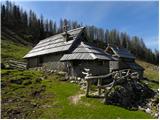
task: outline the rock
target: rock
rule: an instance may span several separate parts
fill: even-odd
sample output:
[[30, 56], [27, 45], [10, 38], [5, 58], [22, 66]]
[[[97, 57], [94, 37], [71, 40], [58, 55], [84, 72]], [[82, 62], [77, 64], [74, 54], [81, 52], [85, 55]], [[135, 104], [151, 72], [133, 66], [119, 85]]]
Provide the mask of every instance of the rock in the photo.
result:
[[151, 113], [151, 109], [149, 108], [148, 108], [144, 111], [147, 113]]
[[79, 77], [76, 79], [79, 81], [82, 79]]
[[155, 113], [154, 116], [156, 118], [158, 118], [159, 114], [157, 113]]
[[45, 108], [51, 108], [53, 106], [49, 105], [43, 105], [40, 107]]
[[148, 85], [148, 82], [144, 83], [147, 85]]
[[[136, 80], [123, 80], [122, 78], [122, 81], [120, 80], [114, 84], [114, 85], [108, 93], [106, 97], [106, 100], [105, 100], [107, 104], [112, 104], [121, 106], [127, 108], [131, 109], [134, 108], [138, 108], [138, 106], [144, 106], [146, 104], [146, 100], [149, 98], [153, 97], [154, 93], [154, 91], [149, 88], [144, 84], [143, 84]], [[151, 102], [148, 106], [148, 107], [151, 106]]]
[[57, 73], [60, 75], [64, 75], [64, 76], [68, 73], [60, 71]]
[[140, 106], [138, 106], [138, 109], [144, 111], [144, 110], [145, 109]]
[[98, 95], [98, 91], [90, 93], [91, 95], [96, 96]]
[[71, 83], [75, 83], [75, 81], [73, 80], [71, 81], [69, 82]]
[[79, 85], [84, 85], [82, 86], [86, 85], [86, 81], [81, 81], [80, 80]]
[[120, 105], [125, 107], [132, 106], [131, 104], [132, 102], [131, 94], [127, 92], [126, 88], [122, 86], [118, 85], [116, 86], [109, 92], [107, 100], [108, 103]]

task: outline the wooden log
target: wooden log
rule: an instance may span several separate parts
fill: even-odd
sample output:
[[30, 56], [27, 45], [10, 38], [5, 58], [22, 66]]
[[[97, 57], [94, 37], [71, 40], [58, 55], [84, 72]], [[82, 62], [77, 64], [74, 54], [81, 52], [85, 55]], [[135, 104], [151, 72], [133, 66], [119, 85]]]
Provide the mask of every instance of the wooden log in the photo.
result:
[[98, 87], [98, 95], [101, 96], [101, 87], [98, 86], [101, 86], [101, 79], [99, 77], [97, 85]]

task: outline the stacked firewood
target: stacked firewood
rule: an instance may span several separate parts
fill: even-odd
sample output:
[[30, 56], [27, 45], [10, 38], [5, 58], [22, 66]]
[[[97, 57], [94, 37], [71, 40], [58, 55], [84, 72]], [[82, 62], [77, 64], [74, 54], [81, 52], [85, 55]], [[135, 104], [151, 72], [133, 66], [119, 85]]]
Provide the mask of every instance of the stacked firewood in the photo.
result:
[[26, 69], [27, 63], [13, 60], [10, 60], [8, 61], [4, 63], [3, 62], [3, 67], [6, 69], [15, 69], [22, 70]]

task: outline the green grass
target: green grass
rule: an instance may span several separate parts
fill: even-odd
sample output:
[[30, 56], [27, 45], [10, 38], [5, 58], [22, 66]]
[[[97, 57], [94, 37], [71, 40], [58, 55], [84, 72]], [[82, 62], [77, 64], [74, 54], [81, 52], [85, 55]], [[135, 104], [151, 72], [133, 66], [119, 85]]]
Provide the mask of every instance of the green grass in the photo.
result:
[[145, 70], [144, 73], [144, 77], [147, 77], [149, 79], [159, 81], [159, 71], [154, 69], [155, 65], [149, 63], [139, 60], [135, 61], [142, 66], [142, 68], [143, 66]]
[[19, 44], [12, 42], [12, 41], [5, 38], [4, 40], [4, 37], [1, 41], [1, 53], [2, 61], [8, 60], [9, 59], [22, 60], [23, 57], [31, 48], [27, 46], [21, 45], [23, 44]]
[[152, 80], [159, 81], [159, 75], [158, 71], [155, 71], [150, 69], [146, 69], [144, 72], [144, 76], [145, 76], [150, 79]]
[[[144, 83], [147, 83], [150, 88], [154, 89], [158, 89], [159, 88], [159, 84], [158, 85], [159, 82], [159, 71], [154, 69], [156, 66], [152, 64], [139, 60], [135, 61], [142, 66], [142, 68], [143, 66], [145, 70], [144, 73], [144, 77], [148, 78], [149, 80], [150, 81], [143, 80]], [[152, 82], [154, 81], [158, 82], [158, 83]]]
[[[27, 71], [9, 70], [2, 70], [1, 73], [1, 78], [2, 76], [1, 82], [1, 86], [2, 104], [1, 108], [2, 114], [2, 118], [31, 118], [36, 116], [38, 112], [37, 110], [36, 114], [33, 114], [32, 116], [32, 111], [36, 110], [37, 107], [39, 105], [43, 104], [41, 99], [39, 98], [41, 97], [34, 97], [32, 94], [36, 92], [41, 90], [43, 86], [38, 81], [37, 83], [37, 78], [42, 76], [42, 72], [32, 71], [25, 70]], [[37, 106], [35, 106], [35, 102], [36, 104]], [[44, 99], [43, 102], [45, 102]]]
[[[72, 84], [68, 82], [64, 81], [60, 81], [61, 77], [61, 76], [54, 74], [49, 76], [44, 80], [40, 82], [36, 82], [37, 78], [42, 76], [44, 75], [40, 72], [36, 71], [31, 71], [27, 70], [23, 71], [11, 70], [3, 70], [1, 71], [2, 77], [2, 118], [153, 118], [149, 115], [144, 112], [140, 111], [130, 111], [126, 109], [117, 106], [109, 105], [105, 105], [102, 103], [102, 99], [89, 98], [83, 97], [80, 100], [77, 104], [73, 104], [71, 101], [70, 97], [85, 92], [80, 90], [80, 87], [76, 84]], [[37, 92], [35, 91], [40, 91], [45, 85], [45, 90], [44, 90], [40, 92], [39, 96], [34, 96], [33, 93]], [[12, 83], [11, 81], [16, 80], [16, 79], [20, 80], [22, 79], [23, 80], [21, 84]], [[31, 81], [31, 83], [27, 85], [24, 85], [25, 81]]]
[[[46, 112], [40, 117], [45, 118], [53, 118], [51, 111], [55, 112], [56, 110], [56, 114], [55, 118], [97, 118], [139, 118], [151, 118], [150, 115], [147, 114], [141, 111], [130, 111], [120, 107], [109, 105], [104, 105], [102, 102], [102, 100], [98, 100], [94, 98], [89, 98], [83, 97], [81, 101], [77, 104], [75, 105], [70, 102], [69, 97], [74, 95], [79, 94], [79, 86], [75, 84], [71, 84], [67, 82], [60, 82], [52, 76], [49, 78], [50, 79], [42, 82], [47, 86], [48, 91], [53, 92], [53, 93], [56, 97], [54, 104], [54, 106], [58, 106], [60, 107], [50, 108], [45, 110], [49, 112]], [[53, 82], [49, 84], [48, 85], [48, 81]]]

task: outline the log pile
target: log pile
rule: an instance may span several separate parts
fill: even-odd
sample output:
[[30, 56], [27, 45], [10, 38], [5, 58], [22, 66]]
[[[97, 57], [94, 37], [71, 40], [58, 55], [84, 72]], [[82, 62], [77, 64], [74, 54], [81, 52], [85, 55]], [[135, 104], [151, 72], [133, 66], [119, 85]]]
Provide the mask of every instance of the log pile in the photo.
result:
[[1, 66], [5, 69], [12, 69], [25, 70], [27, 65], [27, 63], [13, 60], [10, 60], [4, 63], [1, 63]]

